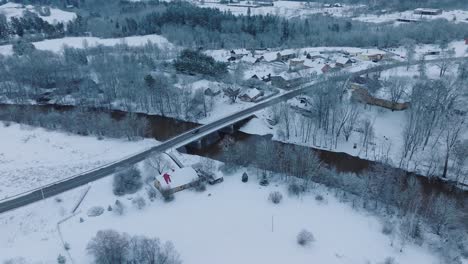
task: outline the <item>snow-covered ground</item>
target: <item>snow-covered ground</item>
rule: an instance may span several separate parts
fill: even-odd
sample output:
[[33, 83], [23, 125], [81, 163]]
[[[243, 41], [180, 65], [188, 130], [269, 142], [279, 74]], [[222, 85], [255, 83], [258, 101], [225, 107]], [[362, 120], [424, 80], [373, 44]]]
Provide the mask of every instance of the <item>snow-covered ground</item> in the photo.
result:
[[[332, 7], [324, 8], [321, 4], [312, 2], [290, 1], [273, 1], [274, 6], [265, 6], [255, 7], [251, 6], [250, 9], [251, 15], [265, 15], [269, 14], [289, 18], [303, 18], [315, 14], [322, 14], [340, 17], [346, 16], [346, 17], [350, 16], [354, 13], [355, 9], [362, 6], [346, 5], [342, 7]], [[207, 1], [203, 4], [198, 1], [192, 1], [200, 7], [211, 8], [215, 8], [221, 11], [229, 11], [236, 15], [247, 15], [249, 7], [248, 6], [252, 4], [247, 1], [242, 1], [238, 4], [233, 4], [229, 5], [220, 3], [215, 1]]]
[[[91, 188], [79, 209], [79, 213], [59, 225], [64, 241], [70, 245], [69, 253], [76, 263], [91, 263], [92, 259], [86, 252], [86, 245], [98, 230], [113, 229], [133, 235], [155, 236], [165, 241], [169, 240], [173, 242], [184, 263], [308, 263], [313, 262], [330, 264], [359, 263], [381, 263], [388, 257], [392, 257], [400, 264], [421, 263], [432, 264], [439, 263], [427, 248], [408, 244], [401, 253], [399, 239], [382, 234], [382, 224], [378, 219], [363, 212], [353, 210], [350, 205], [342, 204], [330, 193], [321, 187], [300, 198], [287, 196], [284, 183], [273, 182], [267, 187], [260, 187], [255, 172], [249, 171], [249, 183], [241, 183], [240, 176], [243, 171], [239, 171], [233, 175], [226, 176], [223, 183], [209, 187], [202, 193], [187, 190], [176, 193], [174, 202], [166, 203], [159, 199], [152, 202], [147, 201], [147, 206], [140, 210], [132, 206], [132, 199], [139, 196], [146, 197], [145, 190], [119, 199], [125, 206], [125, 214], [120, 216], [108, 211], [97, 217], [88, 217], [86, 213], [91, 207], [113, 205], [117, 197], [112, 194], [112, 177], [108, 177], [90, 184]], [[82, 187], [60, 195], [61, 203], [52, 198], [0, 215], [0, 261], [20, 256], [35, 263], [55, 263], [58, 253], [68, 257], [61, 243], [56, 224], [67, 216], [86, 187]], [[296, 236], [303, 228], [313, 232], [316, 241], [304, 248], [297, 245]], [[283, 193], [283, 201], [276, 206], [267, 200], [269, 193], [276, 190]], [[200, 158], [184, 155], [183, 162], [196, 163]], [[315, 194], [322, 194], [324, 201], [314, 200]]]
[[[106, 39], [94, 37], [68, 37], [56, 39], [50, 39], [37, 42], [33, 43], [36, 49], [42, 50], [46, 50], [54, 52], [60, 52], [66, 44], [67, 47], [82, 48], [86, 46], [90, 47], [94, 47], [99, 45], [110, 46], [114, 46], [118, 44], [126, 44], [130, 46], [142, 46], [148, 43], [158, 44], [157, 45], [162, 48], [172, 48], [173, 46], [167, 39], [159, 35], [153, 34], [152, 35], [134, 36], [122, 38], [106, 38]], [[0, 48], [0, 54], [5, 55], [13, 55], [12, 45], [2, 45]]]
[[7, 127], [0, 121], [0, 199], [6, 198], [74, 175], [78, 173], [84, 172], [144, 150], [158, 143], [154, 140], [146, 139], [141, 141], [131, 142], [123, 140], [107, 139], [99, 140], [95, 137], [89, 137], [73, 135], [60, 132], [54, 132], [39, 128], [13, 123]]
[[468, 10], [455, 10], [443, 11], [443, 13], [439, 15], [424, 15], [414, 14], [414, 10], [408, 10], [403, 12], [388, 13], [379, 15], [371, 14], [364, 14], [352, 19], [358, 20], [363, 22], [376, 23], [393, 22], [398, 23], [396, 19], [408, 19], [412, 20], [423, 21], [439, 19], [444, 19], [456, 23], [468, 23]]
[[40, 18], [49, 23], [53, 24], [62, 23], [66, 23], [75, 19], [76, 18], [76, 14], [72, 12], [65, 11], [55, 8], [50, 8], [50, 16], [43, 16], [31, 5], [25, 5], [9, 2], [0, 6], [0, 14], [4, 14], [7, 18], [7, 19], [11, 19], [13, 16], [18, 18], [23, 16], [25, 11], [30, 11], [28, 12], [36, 13]]

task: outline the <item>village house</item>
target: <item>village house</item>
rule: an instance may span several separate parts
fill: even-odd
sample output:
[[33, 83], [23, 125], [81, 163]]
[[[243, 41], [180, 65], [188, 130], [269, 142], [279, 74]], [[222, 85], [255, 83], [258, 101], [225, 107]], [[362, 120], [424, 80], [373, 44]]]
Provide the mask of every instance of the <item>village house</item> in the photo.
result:
[[363, 60], [376, 62], [380, 61], [384, 58], [384, 54], [380, 53], [363, 53], [359, 55], [359, 58]]
[[337, 59], [335, 63], [335, 66], [340, 68], [344, 68], [352, 65], [352, 63], [353, 63], [351, 59], [343, 57], [341, 57]]
[[185, 189], [189, 188], [199, 182], [200, 180], [198, 173], [191, 167], [185, 167], [177, 169], [172, 169], [157, 176], [154, 185], [160, 192], [166, 192], [173, 193], [181, 191]]
[[297, 53], [291, 50], [289, 51], [285, 51], [279, 52], [275, 55], [277, 56], [276, 59], [277, 61], [281, 61], [285, 62], [291, 59], [293, 59], [297, 57]]
[[292, 71], [297, 71], [306, 68], [306, 66], [304, 64], [305, 61], [300, 59], [293, 59], [289, 60], [289, 70]]
[[241, 93], [239, 97], [240, 100], [247, 102], [253, 102], [260, 98], [260, 97], [264, 95], [264, 92], [256, 88], [252, 89], [248, 89]]
[[413, 13], [417, 15], [430, 15], [434, 16], [437, 15], [441, 15], [443, 12], [443, 10], [441, 9], [422, 8], [416, 8]]

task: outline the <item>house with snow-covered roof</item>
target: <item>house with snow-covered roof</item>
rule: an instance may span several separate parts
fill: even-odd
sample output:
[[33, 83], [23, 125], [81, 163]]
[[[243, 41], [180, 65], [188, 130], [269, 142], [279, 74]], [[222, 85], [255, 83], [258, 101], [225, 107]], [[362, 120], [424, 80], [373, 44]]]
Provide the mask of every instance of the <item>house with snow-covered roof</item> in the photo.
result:
[[348, 58], [344, 57], [341, 57], [336, 60], [335, 65], [337, 67], [344, 68], [352, 65], [352, 60]]
[[198, 173], [191, 167], [182, 167], [184, 168], [172, 169], [168, 170], [157, 176], [154, 185], [161, 193], [165, 192], [174, 193], [188, 188], [199, 182], [200, 180]]
[[252, 89], [247, 89], [243, 92], [240, 94], [239, 99], [246, 102], [253, 102], [260, 97], [264, 95], [264, 92], [256, 88]]

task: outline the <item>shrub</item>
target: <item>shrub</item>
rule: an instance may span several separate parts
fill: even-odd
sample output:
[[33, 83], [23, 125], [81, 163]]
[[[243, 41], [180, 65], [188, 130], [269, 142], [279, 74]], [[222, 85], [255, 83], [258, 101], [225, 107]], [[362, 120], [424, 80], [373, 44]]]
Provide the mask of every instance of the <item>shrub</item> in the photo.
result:
[[316, 201], [321, 202], [325, 199], [324, 198], [322, 195], [316, 195], [315, 198]]
[[282, 200], [283, 196], [282, 195], [279, 191], [274, 191], [270, 193], [268, 198], [271, 202], [275, 204], [279, 204]]
[[80, 217], [79, 222], [82, 223], [84, 222], [84, 219]]
[[387, 257], [382, 264], [397, 264], [397, 263], [393, 257]]
[[144, 198], [140, 196], [138, 197], [137, 197], [132, 200], [132, 204], [138, 209], [140, 210], [144, 208], [146, 206], [146, 202]]
[[382, 229], [382, 233], [386, 235], [391, 235], [393, 233], [394, 229], [394, 225], [389, 221], [385, 221], [383, 224]]
[[304, 229], [298, 234], [297, 239], [297, 243], [302, 246], [306, 246], [310, 244], [315, 241], [313, 234], [309, 231]]
[[163, 195], [163, 200], [166, 202], [170, 202], [174, 200], [174, 195], [172, 191], [168, 189], [164, 189], [161, 191], [162, 197]]
[[149, 188], [147, 188], [147, 195], [150, 201], [153, 201], [157, 198], [158, 194], [157, 190], [155, 188], [151, 187]]
[[261, 186], [268, 186], [269, 184], [269, 182], [267, 178], [266, 174], [263, 174], [261, 179], [259, 183]]
[[60, 264], [65, 264], [66, 262], [66, 258], [62, 255], [59, 254], [57, 258], [57, 263]]
[[120, 196], [127, 194], [132, 194], [136, 192], [141, 188], [143, 184], [141, 174], [139, 170], [134, 167], [132, 167], [124, 171], [118, 173], [114, 175], [113, 190], [114, 194]]
[[248, 183], [248, 175], [245, 171], [242, 176], [242, 182], [246, 183], [247, 181]]
[[294, 182], [288, 185], [288, 194], [291, 195], [298, 196], [304, 193], [306, 190], [304, 186], [299, 184], [295, 182]]
[[195, 180], [192, 184], [193, 187], [192, 187], [195, 191], [199, 192], [203, 192], [206, 191], [206, 184], [203, 182], [199, 180]]
[[68, 242], [65, 242], [64, 245], [64, 249], [67, 250], [67, 251], [71, 249], [71, 248]]
[[124, 209], [125, 211], [124, 205], [118, 200], [116, 200], [114, 208], [114, 212], [118, 215], [123, 215], [124, 213]]
[[107, 209], [108, 212], [109, 210], [109, 212], [113, 210], [111, 205], [109, 205]]
[[100, 215], [104, 213], [104, 208], [99, 206], [95, 206], [95, 207], [90, 208], [87, 213], [88, 216], [91, 217], [95, 217]]

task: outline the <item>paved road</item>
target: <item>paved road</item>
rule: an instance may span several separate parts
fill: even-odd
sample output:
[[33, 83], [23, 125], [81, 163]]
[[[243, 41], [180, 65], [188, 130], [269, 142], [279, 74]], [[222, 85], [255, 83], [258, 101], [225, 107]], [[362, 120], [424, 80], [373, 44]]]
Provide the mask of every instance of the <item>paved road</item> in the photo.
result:
[[[167, 150], [185, 145], [198, 139], [208, 134], [233, 124], [239, 121], [249, 117], [258, 111], [305, 93], [318, 86], [326, 83], [342, 81], [346, 81], [351, 77], [398, 67], [407, 66], [406, 62], [401, 62], [392, 64], [376, 66], [372, 68], [352, 73], [343, 74], [320, 79], [311, 84], [271, 98], [246, 109], [210, 123], [191, 130], [170, 139], [157, 146], [130, 157], [86, 173], [79, 174], [60, 181], [29, 192], [25, 193], [0, 201], [0, 213], [15, 209], [64, 192], [102, 178], [115, 172], [144, 160], [154, 153], [162, 152]], [[432, 63], [440, 61], [440, 59], [426, 61], [426, 63]], [[467, 59], [466, 56], [461, 58], [456, 58], [453, 60], [460, 60]], [[414, 62], [413, 66], [421, 62]]]

